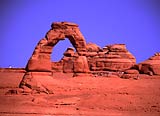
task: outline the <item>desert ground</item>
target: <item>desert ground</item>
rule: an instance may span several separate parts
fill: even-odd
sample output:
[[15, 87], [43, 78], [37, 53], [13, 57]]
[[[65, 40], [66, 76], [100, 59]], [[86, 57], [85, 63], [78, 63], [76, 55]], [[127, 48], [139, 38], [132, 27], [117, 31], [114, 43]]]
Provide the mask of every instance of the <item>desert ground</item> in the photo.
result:
[[160, 116], [160, 76], [154, 76], [140, 75], [138, 80], [136, 79], [123, 79], [118, 77], [112, 76], [107, 77], [97, 76], [96, 77], [92, 76], [72, 77], [73, 74], [55, 73], [53, 75], [54, 82], [53, 84], [54, 94], [39, 93], [35, 94], [29, 93], [21, 93], [22, 89], [18, 88], [24, 74], [24, 70], [14, 71], [10, 69], [6, 71], [1, 69], [0, 74], [0, 116], [113, 116], [111, 115], [118, 116]]

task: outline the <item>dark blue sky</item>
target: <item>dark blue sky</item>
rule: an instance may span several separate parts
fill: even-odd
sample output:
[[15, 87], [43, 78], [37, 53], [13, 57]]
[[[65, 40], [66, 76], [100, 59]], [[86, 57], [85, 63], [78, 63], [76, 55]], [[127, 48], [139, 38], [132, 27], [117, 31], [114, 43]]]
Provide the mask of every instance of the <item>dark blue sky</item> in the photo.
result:
[[[25, 67], [25, 66], [33, 51], [38, 41], [44, 37], [46, 32], [50, 29], [51, 22], [63, 21], [67, 21], [77, 23], [79, 27], [87, 42], [92, 42], [97, 44], [102, 47], [109, 44], [120, 43], [124, 43], [127, 47], [130, 52], [135, 56], [138, 62], [143, 61], [151, 56], [156, 52], [160, 52], [160, 4], [159, 0], [0, 0], [0, 33], [1, 37], [0, 62], [0, 67], [8, 67], [10, 64], [14, 67]], [[52, 60], [58, 60], [62, 57], [62, 53], [67, 47], [72, 46], [68, 40], [64, 40], [66, 41], [59, 42], [53, 51]]]

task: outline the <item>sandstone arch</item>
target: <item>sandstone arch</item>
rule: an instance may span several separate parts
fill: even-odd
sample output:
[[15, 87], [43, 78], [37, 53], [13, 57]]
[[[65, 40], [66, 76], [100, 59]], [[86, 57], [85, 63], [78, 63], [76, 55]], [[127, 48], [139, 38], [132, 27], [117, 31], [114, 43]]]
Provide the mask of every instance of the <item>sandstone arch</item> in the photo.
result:
[[26, 68], [26, 72], [20, 84], [20, 87], [24, 89], [27, 88], [31, 89], [31, 91], [42, 92], [48, 93], [52, 93], [52, 89], [54, 88], [54, 79], [52, 78], [52, 74], [51, 63], [52, 65], [51, 58], [51, 54], [55, 45], [60, 41], [66, 39], [64, 38], [68, 38], [71, 43], [75, 48], [78, 54], [76, 58], [75, 57], [75, 62], [74, 73], [88, 73], [89, 71], [89, 69], [87, 59], [85, 55], [86, 53], [86, 42], [77, 25], [73, 23], [63, 22], [56, 22], [51, 25], [51, 29], [47, 32], [45, 38], [41, 39], [38, 43], [32, 55], [27, 64]]
[[51, 27], [52, 27], [51, 30], [48, 31], [45, 38], [41, 39], [37, 45], [27, 65], [26, 70], [29, 71], [51, 71], [51, 56], [52, 50], [56, 44], [60, 41], [66, 39], [64, 38], [68, 38], [71, 43], [75, 48], [78, 54], [81, 56], [85, 55], [86, 49], [86, 42], [77, 25], [73, 23], [61, 22], [57, 22], [59, 23], [53, 23]]
[[[26, 68], [26, 72], [20, 84], [20, 87], [25, 89], [26, 88], [30, 88], [32, 92], [33, 90], [40, 92], [51, 93], [53, 88], [56, 83], [57, 82], [53, 79], [54, 71], [62, 71], [65, 73], [74, 73], [75, 76], [86, 76], [87, 73], [97, 74], [108, 73], [107, 71], [114, 71], [112, 72], [124, 71], [131, 68], [135, 65], [136, 61], [135, 57], [128, 51], [125, 44], [118, 44], [108, 45], [103, 48], [101, 48], [95, 44], [91, 43], [90, 43], [86, 45], [86, 42], [77, 25], [73, 23], [63, 22], [56, 22], [51, 25], [51, 29], [47, 32], [45, 38], [41, 39], [38, 43], [32, 55], [27, 64]], [[63, 58], [62, 63], [53, 64], [51, 60], [51, 56], [52, 50], [54, 53], [54, 46], [60, 41], [66, 39], [67, 37], [76, 50], [76, 54], [73, 50], [73, 48], [68, 48], [64, 54]]]

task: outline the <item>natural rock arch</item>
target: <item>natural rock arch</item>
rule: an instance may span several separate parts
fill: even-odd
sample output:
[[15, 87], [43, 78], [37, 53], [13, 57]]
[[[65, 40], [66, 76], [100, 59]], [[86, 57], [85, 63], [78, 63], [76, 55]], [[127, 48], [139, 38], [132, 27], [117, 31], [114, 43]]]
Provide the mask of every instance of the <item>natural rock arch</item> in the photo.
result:
[[51, 28], [47, 33], [45, 37], [39, 41], [32, 55], [27, 64], [26, 68], [26, 72], [20, 84], [20, 87], [24, 89], [28, 88], [31, 89], [32, 92], [38, 92], [53, 93], [54, 83], [55, 83], [53, 78], [52, 77], [52, 68], [51, 54], [55, 45], [61, 40], [63, 40], [66, 38], [68, 38], [71, 43], [75, 48], [78, 54], [76, 58], [75, 59], [74, 65], [75, 65], [74, 69], [74, 73], [89, 73], [89, 69], [87, 59], [85, 55], [86, 53], [86, 42], [77, 25], [73, 23], [63, 22], [56, 22], [51, 25]]
[[[107, 71], [112, 71], [116, 72], [120, 71], [124, 71], [131, 68], [135, 65], [136, 61], [135, 57], [127, 50], [125, 44], [117, 44], [109, 45], [105, 46], [102, 50], [98, 45], [91, 43], [86, 45], [86, 42], [77, 25], [73, 23], [63, 22], [56, 22], [51, 25], [51, 29], [46, 34], [45, 38], [41, 39], [37, 45], [26, 67], [26, 72], [20, 84], [21, 89], [22, 88], [30, 88], [33, 92], [33, 90], [41, 92], [50, 93], [51, 93], [53, 88], [54, 88], [54, 83], [56, 84], [53, 77], [55, 71], [62, 71], [62, 69], [64, 73], [74, 73], [74, 76], [87, 76], [87, 74], [91, 72], [93, 75], [93, 73], [98, 74], [101, 70], [100, 74], [102, 74], [105, 70], [107, 74]], [[60, 41], [66, 39], [67, 37], [76, 50], [76, 54], [73, 50], [73, 48], [68, 48], [64, 54], [63, 53], [64, 56], [62, 60], [62, 62], [58, 62], [57, 64], [53, 64], [51, 58], [51, 54], [55, 45]]]
[[71, 43], [74, 47], [79, 55], [81, 56], [85, 55], [86, 49], [86, 42], [77, 25], [73, 23], [61, 22], [56, 22], [58, 23], [54, 23], [50, 26], [52, 27], [51, 30], [48, 31], [45, 38], [41, 39], [37, 45], [29, 61], [28, 62], [26, 69], [28, 71], [51, 71], [51, 56], [52, 50], [57, 43], [61, 40], [63, 40], [66, 38], [68, 38]]

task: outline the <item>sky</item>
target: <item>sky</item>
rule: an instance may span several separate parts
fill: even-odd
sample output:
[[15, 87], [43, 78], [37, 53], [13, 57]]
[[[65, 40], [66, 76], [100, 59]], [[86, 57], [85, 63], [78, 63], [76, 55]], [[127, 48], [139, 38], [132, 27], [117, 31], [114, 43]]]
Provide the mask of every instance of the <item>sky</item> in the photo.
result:
[[[0, 67], [9, 67], [10, 65], [13, 67], [25, 67], [28, 61], [31, 56], [34, 49], [39, 40], [45, 37], [46, 32], [51, 28], [50, 26], [52, 22], [58, 22], [65, 21], [72, 22], [78, 24], [81, 31], [86, 40], [87, 43], [91, 42], [95, 43], [101, 47], [111, 44], [120, 43], [126, 44], [128, 50], [136, 57], [137, 63], [141, 62], [147, 59], [153, 55], [157, 52], [160, 52], [160, 0], [0, 0], [0, 63]], [[60, 42], [54, 47], [52, 55], [52, 61], [59, 61], [63, 55], [63, 53], [67, 48], [72, 46], [67, 38], [66, 40]]]

